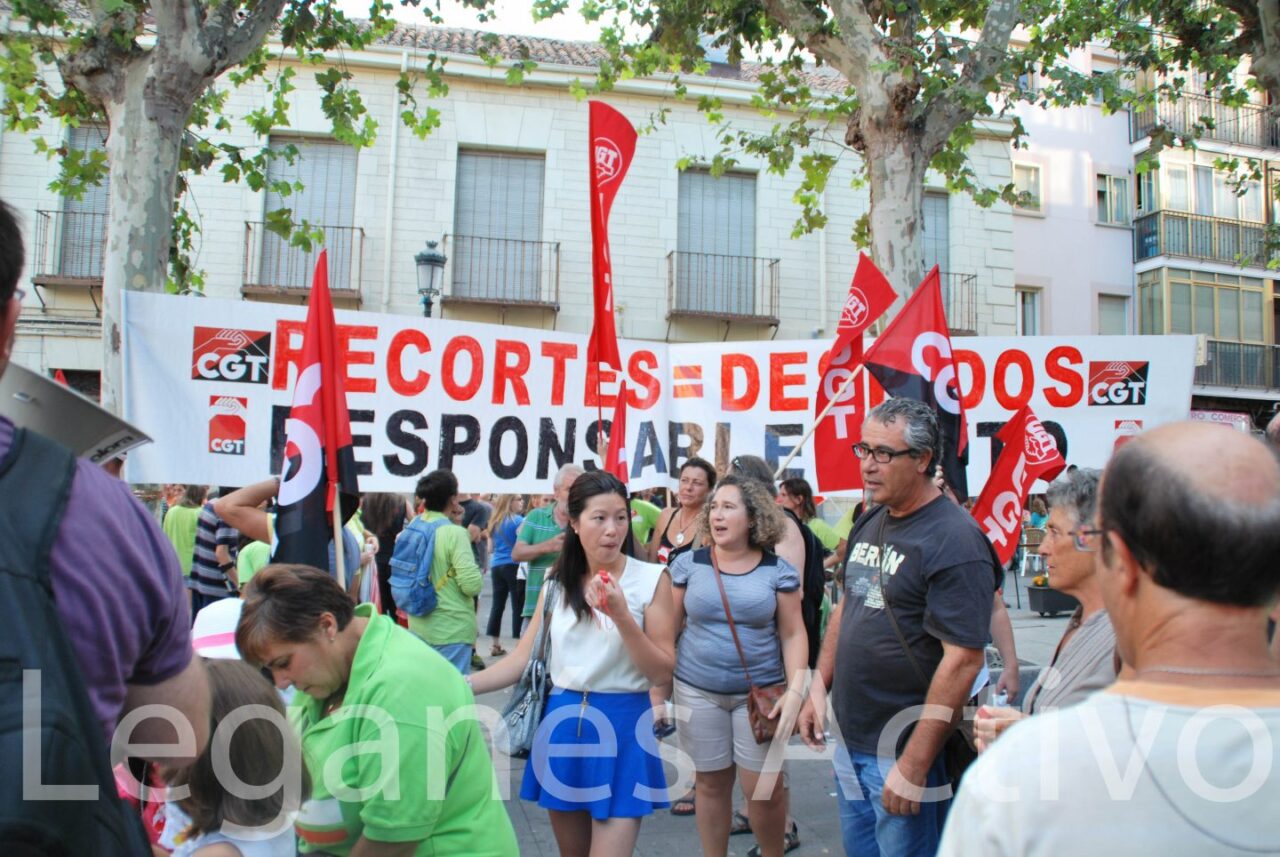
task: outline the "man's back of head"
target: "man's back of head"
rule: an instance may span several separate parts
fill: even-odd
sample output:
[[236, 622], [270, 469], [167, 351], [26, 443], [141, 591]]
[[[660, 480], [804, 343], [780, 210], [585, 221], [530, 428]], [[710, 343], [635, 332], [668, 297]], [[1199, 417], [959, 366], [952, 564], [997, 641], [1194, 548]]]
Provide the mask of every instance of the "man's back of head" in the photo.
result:
[[1118, 547], [1106, 536], [1115, 533], [1138, 566], [1146, 570], [1157, 587], [1187, 599], [1232, 607], [1253, 608], [1270, 603], [1280, 586], [1280, 463], [1258, 440], [1226, 427], [1201, 423], [1180, 423], [1153, 429], [1118, 450], [1106, 469], [1099, 499], [1100, 524], [1104, 531], [1103, 560], [1108, 563]]
[[414, 494], [428, 512], [447, 512], [452, 501], [458, 495], [458, 484], [456, 476], [449, 470], [436, 470], [421, 478], [418, 483]]

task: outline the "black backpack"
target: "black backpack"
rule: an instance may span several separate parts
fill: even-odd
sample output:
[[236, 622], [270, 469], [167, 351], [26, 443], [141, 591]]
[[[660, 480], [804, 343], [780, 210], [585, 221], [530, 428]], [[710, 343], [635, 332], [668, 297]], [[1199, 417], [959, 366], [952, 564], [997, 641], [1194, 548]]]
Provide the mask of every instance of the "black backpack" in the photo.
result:
[[[17, 429], [9, 452], [0, 463], [0, 601], [7, 609], [0, 630], [0, 852], [8, 857], [32, 857], [150, 855], [150, 849], [138, 814], [118, 797], [106, 744], [77, 662], [55, 607], [49, 572], [50, 554], [70, 491], [77, 461], [71, 451], [38, 434]], [[54, 786], [78, 787], [97, 796], [77, 799], [48, 799], [38, 791]], [[24, 750], [39, 753], [39, 770], [25, 764]], [[39, 675], [38, 696], [24, 706], [24, 697], [36, 692], [34, 676]], [[24, 723], [24, 707], [34, 709], [25, 715], [36, 718], [28, 729]], [[32, 794], [24, 794], [24, 783], [35, 787]], [[93, 575], [92, 567], [80, 572]]]
[[824, 562], [828, 552], [816, 534], [788, 509], [782, 510], [797, 524], [804, 539], [805, 553], [804, 567], [800, 570], [802, 589], [802, 615], [809, 641], [809, 667], [815, 669], [821, 643], [821, 609], [826, 587]]

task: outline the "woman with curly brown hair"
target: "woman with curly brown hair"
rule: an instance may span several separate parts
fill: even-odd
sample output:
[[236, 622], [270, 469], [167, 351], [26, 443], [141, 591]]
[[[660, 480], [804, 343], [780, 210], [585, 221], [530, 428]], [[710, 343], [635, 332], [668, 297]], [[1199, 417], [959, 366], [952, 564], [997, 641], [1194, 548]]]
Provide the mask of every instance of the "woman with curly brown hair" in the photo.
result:
[[688, 711], [688, 722], [681, 727], [681, 747], [694, 761], [698, 828], [704, 855], [726, 854], [731, 821], [734, 778], [740, 775], [747, 797], [748, 816], [764, 855], [775, 857], [783, 853], [788, 799], [781, 781], [781, 758], [766, 766], [769, 744], [756, 744], [747, 716], [748, 688], [788, 684], [768, 718], [777, 721], [778, 741], [787, 741], [803, 700], [808, 644], [802, 615], [799, 571], [772, 552], [784, 528], [781, 513], [760, 483], [731, 474], [718, 483], [703, 513], [703, 526], [712, 544], [677, 557], [670, 567], [677, 625], [683, 632], [677, 651], [675, 671], [675, 701]]

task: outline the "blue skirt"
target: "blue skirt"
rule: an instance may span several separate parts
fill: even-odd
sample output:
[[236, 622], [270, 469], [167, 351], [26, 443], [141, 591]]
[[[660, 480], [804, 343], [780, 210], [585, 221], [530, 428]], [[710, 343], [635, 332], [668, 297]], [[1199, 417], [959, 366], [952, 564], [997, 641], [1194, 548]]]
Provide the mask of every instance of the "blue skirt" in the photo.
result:
[[652, 710], [647, 692], [593, 693], [555, 689], [550, 695], [523, 778], [520, 797], [552, 811], [588, 811], [595, 820], [642, 817], [669, 806], [666, 781], [658, 744], [653, 734]]

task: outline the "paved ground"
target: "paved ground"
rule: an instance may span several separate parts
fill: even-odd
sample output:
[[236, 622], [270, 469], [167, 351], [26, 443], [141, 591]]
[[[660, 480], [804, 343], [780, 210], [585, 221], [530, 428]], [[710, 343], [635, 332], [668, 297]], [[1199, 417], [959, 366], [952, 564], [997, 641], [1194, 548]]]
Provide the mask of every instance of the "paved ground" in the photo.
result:
[[[843, 854], [830, 762], [798, 746], [797, 753], [806, 756], [789, 764], [792, 793], [792, 813], [799, 825], [803, 845], [792, 854], [802, 857], [806, 855]], [[1006, 589], [1022, 671], [1022, 687], [1028, 687], [1039, 667], [1049, 660], [1064, 630], [1067, 616], [1042, 617], [1028, 610], [1024, 579], [1017, 581], [1018, 593], [1014, 592], [1014, 577], [1010, 575]], [[682, 857], [699, 854], [696, 827], [693, 817], [676, 817], [662, 810], [644, 822], [636, 854], [642, 857]], [[545, 811], [516, 798], [524, 763], [513, 759], [509, 778], [508, 809], [524, 855], [554, 857], [558, 854]], [[750, 835], [731, 838], [729, 855], [743, 857], [754, 842]], [[500, 708], [507, 692], [482, 697], [481, 701]], [[489, 603], [487, 589], [481, 600], [482, 629], [488, 616]], [[482, 636], [479, 642], [479, 650], [484, 656], [489, 652], [490, 639]], [[513, 640], [503, 637], [503, 645], [510, 650], [514, 644]], [[1016, 605], [1021, 595], [1022, 610]]]

